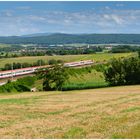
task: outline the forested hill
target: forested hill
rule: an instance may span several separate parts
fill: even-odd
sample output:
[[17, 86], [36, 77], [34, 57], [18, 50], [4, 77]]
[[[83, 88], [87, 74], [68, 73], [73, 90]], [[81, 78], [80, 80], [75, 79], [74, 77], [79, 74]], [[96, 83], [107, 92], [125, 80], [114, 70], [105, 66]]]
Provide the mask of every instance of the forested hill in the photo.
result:
[[0, 37], [0, 43], [8, 43], [12, 44], [27, 43], [44, 44], [63, 44], [76, 43], [80, 43], [97, 44], [107, 44], [111, 43], [122, 44], [140, 44], [140, 34], [68, 34], [56, 33], [58, 34], [53, 34], [38, 36], [29, 37], [27, 36], [14, 36], [4, 37]]

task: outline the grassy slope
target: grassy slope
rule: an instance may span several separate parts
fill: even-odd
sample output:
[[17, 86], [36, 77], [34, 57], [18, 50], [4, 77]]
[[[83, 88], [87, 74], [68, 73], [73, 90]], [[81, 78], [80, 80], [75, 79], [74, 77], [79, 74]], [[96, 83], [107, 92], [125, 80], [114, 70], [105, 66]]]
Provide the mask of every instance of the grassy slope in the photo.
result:
[[[96, 70], [92, 70], [91, 73], [85, 73], [76, 75], [70, 76], [69, 80], [67, 81], [63, 87], [63, 90], [67, 90], [82, 89], [89, 89], [93, 88], [104, 87], [108, 85], [106, 81], [105, 80], [104, 76], [102, 72], [97, 72]], [[42, 82], [44, 81], [40, 80], [37, 80], [34, 85], [34, 87], [37, 87], [37, 89], [42, 90]]]
[[100, 87], [107, 86], [107, 82], [105, 81], [104, 76], [102, 72], [97, 72], [96, 70], [92, 70], [91, 73], [80, 74], [79, 76], [79, 74], [76, 76], [71, 76], [68, 82], [64, 85], [64, 89], [84, 89], [89, 88], [87, 89]]
[[26, 57], [10, 58], [8, 58], [0, 59], [0, 67], [3, 67], [6, 63], [21, 62], [21, 63], [26, 62], [31, 63], [35, 62], [40, 59], [41, 59], [47, 62], [48, 60], [52, 59], [56, 59], [56, 60], [60, 59], [65, 61], [66, 62], [74, 61], [85, 60], [91, 59], [96, 61], [100, 61], [109, 60], [109, 59], [114, 57], [116, 58], [125, 56], [123, 57], [126, 57], [131, 55], [135, 55], [135, 53], [123, 53], [113, 54], [103, 53], [99, 53], [101, 54], [97, 54], [81, 55], [70, 55], [58, 56], [60, 55], [56, 56], [40, 56]]
[[18, 94], [4, 95], [0, 94], [0, 138], [140, 138], [140, 85], [136, 86], [127, 86], [89, 90], [60, 92], [47, 92], [25, 93]]

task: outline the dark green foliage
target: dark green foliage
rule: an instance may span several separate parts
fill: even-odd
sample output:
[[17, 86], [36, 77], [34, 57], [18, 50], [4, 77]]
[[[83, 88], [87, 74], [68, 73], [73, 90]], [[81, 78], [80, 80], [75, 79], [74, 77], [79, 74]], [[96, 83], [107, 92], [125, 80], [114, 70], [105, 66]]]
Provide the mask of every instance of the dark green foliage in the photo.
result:
[[62, 87], [65, 82], [66, 81], [67, 81], [69, 77], [67, 71], [68, 68], [66, 68], [61, 65], [53, 65], [51, 68], [41, 69], [37, 72], [39, 74], [40, 78], [43, 78], [43, 90], [47, 91], [50, 90], [62, 90]]
[[53, 34], [45, 36], [26, 37], [10, 36], [12, 37], [0, 37], [0, 43], [18, 44], [33, 44], [62, 44], [79, 43], [98, 44], [108, 44], [112, 43], [123, 44], [139, 44], [140, 42], [140, 34], [84, 34], [78, 35], [72, 34], [68, 34], [56, 33], [58, 34]]
[[49, 65], [61, 64], [65, 62], [64, 61], [59, 59], [60, 60], [50, 59], [48, 62]]
[[30, 86], [34, 85], [36, 78], [35, 76], [26, 76], [28, 77], [21, 78], [16, 81], [22, 85], [25, 85], [30, 87]]
[[44, 63], [46, 62], [42, 60], [36, 60], [38, 61], [32, 64], [24, 62], [26, 63], [18, 63], [8, 64], [10, 63], [5, 64], [4, 68], [1, 68], [1, 70], [9, 70], [16, 69], [25, 68], [29, 67], [38, 66], [46, 65], [48, 63]]
[[113, 47], [111, 51], [113, 53], [124, 53], [131, 52], [135, 52], [139, 50], [140, 50], [140, 47], [138, 46], [122, 45], [118, 45], [118, 46]]
[[28, 77], [21, 78], [14, 82], [8, 81], [7, 84], [6, 84], [2, 86], [0, 86], [0, 92], [4, 92], [2, 93], [9, 92], [19, 92], [30, 91], [30, 87], [35, 83], [36, 77], [26, 76]]
[[0, 86], [0, 91], [1, 93], [10, 92], [19, 92], [30, 91], [30, 88], [29, 87], [25, 85], [21, 85], [20, 83], [16, 82], [10, 82], [12, 83], [8, 83], [2, 86]]
[[95, 83], [91, 82], [93, 83], [78, 84], [68, 85], [69, 86], [65, 85], [64, 85], [62, 89], [63, 91], [76, 90], [88, 89], [92, 89], [99, 88], [108, 87], [109, 85], [108, 84], [104, 82], [99, 83]]
[[63, 64], [64, 62], [65, 61], [58, 59], [60, 60], [57, 60], [58, 65], [59, 64]]
[[138, 51], [138, 56], [140, 59], [140, 51]]
[[132, 58], [118, 59], [113, 59], [110, 63], [110, 64], [106, 70], [104, 72], [105, 78], [107, 82], [109, 82], [110, 85], [125, 85], [136, 84], [140, 84], [140, 59], [137, 57], [130, 57]]
[[48, 64], [51, 65], [57, 64], [57, 61], [54, 59], [52, 59], [48, 61]]
[[69, 55], [84, 54], [92, 54], [97, 52], [101, 52], [103, 49], [101, 47], [91, 46], [88, 48], [88, 45], [86, 45], [82, 47], [69, 46], [57, 47], [57, 46], [53, 48], [49, 47], [46, 52], [47, 55], [55, 55], [53, 54], [58, 55]]
[[12, 80], [8, 79], [7, 83], [11, 83], [11, 81]]

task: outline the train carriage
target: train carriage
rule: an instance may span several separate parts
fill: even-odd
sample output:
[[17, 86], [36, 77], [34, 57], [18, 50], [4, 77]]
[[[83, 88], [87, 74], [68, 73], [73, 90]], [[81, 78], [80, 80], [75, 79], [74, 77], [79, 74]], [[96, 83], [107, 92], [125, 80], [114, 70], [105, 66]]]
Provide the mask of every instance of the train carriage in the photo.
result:
[[[48, 67], [49, 65], [45, 66], [38, 66], [25, 68], [17, 69], [14, 70], [0, 71], [0, 79], [4, 79], [5, 78], [18, 76], [23, 75], [34, 73], [37, 69], [42, 68]], [[65, 63], [64, 66], [67, 67], [76, 67], [80, 66], [89, 65], [93, 64], [93, 61], [91, 60], [85, 60], [83, 61], [73, 62]]]

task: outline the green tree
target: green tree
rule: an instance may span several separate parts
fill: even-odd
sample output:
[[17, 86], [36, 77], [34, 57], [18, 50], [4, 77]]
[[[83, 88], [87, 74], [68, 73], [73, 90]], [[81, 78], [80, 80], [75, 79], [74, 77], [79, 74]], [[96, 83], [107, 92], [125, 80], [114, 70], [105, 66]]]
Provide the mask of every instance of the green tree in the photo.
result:
[[140, 51], [138, 51], [138, 56], [140, 59]]
[[104, 72], [105, 78], [107, 82], [109, 82], [110, 85], [127, 85], [136, 84], [140, 84], [140, 59], [137, 57], [130, 57], [132, 58], [128, 58], [122, 59], [123, 58], [117, 59], [113, 59], [110, 63], [106, 70]]
[[48, 64], [51, 65], [57, 64], [57, 61], [54, 59], [52, 59], [48, 61]]
[[41, 69], [36, 73], [38, 73], [40, 78], [43, 78], [43, 90], [47, 91], [50, 90], [62, 90], [62, 87], [64, 84], [69, 78], [69, 76], [67, 70], [68, 68], [62, 66], [64, 65], [53, 65], [51, 68]]
[[40, 60], [36, 60], [38, 61], [33, 64], [36, 66], [41, 66], [45, 65], [45, 61], [41, 59]]
[[106, 69], [104, 73], [106, 81], [110, 83], [110, 85], [122, 85], [126, 82], [124, 80], [125, 74], [125, 72], [123, 67], [123, 63], [121, 59], [113, 59], [110, 63], [109, 67]]

